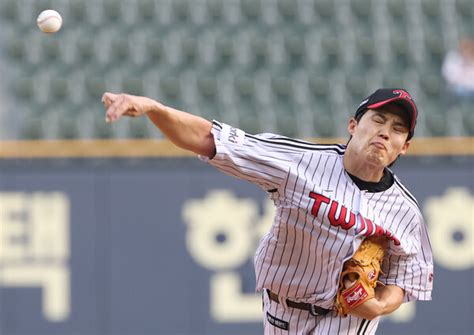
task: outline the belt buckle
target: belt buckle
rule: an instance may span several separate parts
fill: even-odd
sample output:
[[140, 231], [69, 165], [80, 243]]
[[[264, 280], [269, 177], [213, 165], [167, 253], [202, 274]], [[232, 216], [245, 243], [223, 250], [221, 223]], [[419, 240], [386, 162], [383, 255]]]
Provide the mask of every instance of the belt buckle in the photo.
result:
[[316, 310], [317, 306], [312, 304], [310, 304], [310, 306], [309, 310], [310, 314], [314, 316], [318, 316], [320, 315]]

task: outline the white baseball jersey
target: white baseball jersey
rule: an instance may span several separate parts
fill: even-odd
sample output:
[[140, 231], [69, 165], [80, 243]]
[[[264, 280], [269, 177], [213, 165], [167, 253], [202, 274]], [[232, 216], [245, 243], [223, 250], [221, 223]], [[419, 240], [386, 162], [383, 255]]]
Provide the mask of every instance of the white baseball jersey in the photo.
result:
[[255, 256], [256, 285], [257, 290], [267, 289], [290, 300], [311, 303], [330, 310], [333, 306], [343, 263], [353, 255], [365, 237], [373, 235], [386, 235], [391, 241], [382, 268], [384, 274], [379, 278], [383, 283], [400, 286], [405, 292], [405, 300], [431, 300], [433, 266], [432, 253], [426, 228], [416, 201], [396, 177], [393, 185], [384, 191], [373, 193], [360, 190], [345, 170], [343, 165], [344, 145], [319, 145], [272, 134], [251, 135], [225, 124], [214, 121], [212, 130], [216, 147], [216, 156], [208, 162], [227, 174], [252, 182], [268, 192], [277, 209], [271, 230], [261, 240]]

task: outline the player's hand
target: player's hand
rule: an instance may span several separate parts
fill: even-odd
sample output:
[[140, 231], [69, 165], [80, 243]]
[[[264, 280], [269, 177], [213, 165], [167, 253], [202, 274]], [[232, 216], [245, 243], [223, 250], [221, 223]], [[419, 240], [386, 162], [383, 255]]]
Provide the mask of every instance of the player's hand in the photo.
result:
[[403, 289], [394, 285], [378, 285], [375, 290], [375, 297], [366, 301], [352, 310], [349, 314], [371, 320], [378, 316], [389, 314], [399, 308], [403, 301], [404, 297], [404, 293]]
[[159, 103], [147, 97], [137, 96], [122, 93], [118, 94], [107, 92], [102, 96], [102, 102], [106, 109], [106, 117], [105, 115], [106, 122], [112, 122], [116, 121], [123, 116], [136, 117], [141, 116], [156, 109], [159, 105]]
[[383, 302], [376, 299], [377, 298], [373, 298], [366, 301], [352, 310], [348, 314], [352, 315], [369, 320], [371, 320], [378, 316], [382, 315], [383, 313], [384, 307]]

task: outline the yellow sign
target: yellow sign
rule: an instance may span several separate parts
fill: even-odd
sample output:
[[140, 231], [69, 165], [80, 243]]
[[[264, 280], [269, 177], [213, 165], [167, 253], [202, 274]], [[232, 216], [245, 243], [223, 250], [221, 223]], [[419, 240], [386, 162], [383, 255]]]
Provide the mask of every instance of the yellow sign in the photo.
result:
[[39, 287], [43, 289], [42, 311], [45, 318], [50, 321], [63, 321], [70, 315], [70, 273], [68, 265], [69, 257], [69, 201], [66, 195], [58, 192], [48, 193], [42, 193], [0, 192], [0, 286], [7, 287]]

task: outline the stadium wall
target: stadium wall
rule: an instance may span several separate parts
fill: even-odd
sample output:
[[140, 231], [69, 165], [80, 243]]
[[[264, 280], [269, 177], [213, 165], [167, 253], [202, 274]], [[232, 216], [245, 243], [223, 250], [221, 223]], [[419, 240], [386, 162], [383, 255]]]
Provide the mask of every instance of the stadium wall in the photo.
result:
[[[165, 142], [122, 141], [68, 142], [0, 142], [0, 335], [58, 334], [65, 335], [148, 334], [191, 335], [244, 335], [262, 333], [260, 297], [254, 293], [253, 255], [259, 239], [271, 223], [273, 209], [265, 194], [251, 184], [228, 177]], [[474, 158], [472, 138], [416, 140], [411, 154], [401, 159], [394, 167], [396, 173], [417, 198], [429, 228], [435, 258], [434, 301], [406, 304], [394, 314], [384, 319], [379, 329], [381, 334], [473, 334], [474, 225]]]

